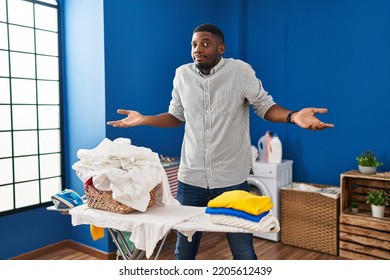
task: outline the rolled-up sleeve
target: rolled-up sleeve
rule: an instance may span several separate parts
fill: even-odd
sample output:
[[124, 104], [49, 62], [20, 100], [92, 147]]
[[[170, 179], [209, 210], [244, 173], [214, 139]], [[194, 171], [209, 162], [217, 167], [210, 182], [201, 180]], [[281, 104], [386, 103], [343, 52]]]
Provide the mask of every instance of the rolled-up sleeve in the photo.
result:
[[170, 102], [169, 109], [169, 113], [178, 119], [184, 122], [185, 121], [184, 110], [181, 100], [179, 92], [180, 92], [180, 88], [179, 77], [178, 71], [177, 70], [174, 78], [173, 81], [172, 98]]
[[261, 81], [256, 77], [255, 72], [250, 65], [246, 65], [244, 72], [244, 83], [243, 81], [244, 89], [244, 94], [247, 99], [252, 106], [256, 114], [264, 119], [264, 116], [268, 110], [272, 105], [276, 104], [273, 99], [263, 87]]

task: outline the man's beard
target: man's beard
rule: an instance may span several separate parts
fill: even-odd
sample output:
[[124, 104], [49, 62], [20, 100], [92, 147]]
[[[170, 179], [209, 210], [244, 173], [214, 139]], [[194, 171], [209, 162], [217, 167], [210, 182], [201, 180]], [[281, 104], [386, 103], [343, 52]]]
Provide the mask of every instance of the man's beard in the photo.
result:
[[197, 68], [204, 73], [205, 72], [207, 73], [212, 70], [211, 69], [217, 65], [220, 59], [216, 53], [213, 61], [205, 62], [199, 62], [195, 61], [195, 64], [196, 68]]
[[198, 69], [202, 71], [203, 69], [203, 71], [205, 70], [209, 70], [211, 69], [211, 65], [208, 63], [199, 63], [195, 62], [195, 65]]

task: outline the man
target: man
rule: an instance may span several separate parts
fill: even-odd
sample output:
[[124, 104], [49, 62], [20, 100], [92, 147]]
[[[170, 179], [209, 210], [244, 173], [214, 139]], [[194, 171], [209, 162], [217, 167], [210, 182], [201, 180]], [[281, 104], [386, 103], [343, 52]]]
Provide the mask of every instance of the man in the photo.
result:
[[[177, 198], [181, 204], [195, 206], [207, 206], [208, 201], [229, 190], [248, 190], [247, 179], [252, 166], [251, 145], [249, 133], [249, 108], [251, 104], [257, 114], [268, 121], [293, 123], [303, 128], [318, 130], [333, 127], [333, 124], [324, 123], [315, 117], [315, 113], [327, 113], [327, 108], [307, 108], [296, 111], [287, 110], [274, 102], [272, 97], [264, 90], [260, 81], [256, 76], [250, 65], [240, 60], [225, 59], [221, 56], [225, 53], [224, 35], [217, 26], [210, 24], [202, 24], [194, 30], [192, 40], [192, 55], [194, 62], [179, 67], [176, 71], [169, 112], [153, 116], [145, 116], [135, 111], [119, 109], [117, 113], [128, 115], [123, 119], [106, 123], [115, 127], [130, 127], [144, 125], [163, 127], [175, 127], [185, 123], [185, 133], [182, 146]], [[227, 238], [234, 259], [257, 259], [253, 246], [253, 234], [233, 233], [228, 233]], [[195, 259], [199, 247], [201, 232], [197, 232], [190, 243], [183, 234], [178, 233], [175, 255], [175, 259]]]

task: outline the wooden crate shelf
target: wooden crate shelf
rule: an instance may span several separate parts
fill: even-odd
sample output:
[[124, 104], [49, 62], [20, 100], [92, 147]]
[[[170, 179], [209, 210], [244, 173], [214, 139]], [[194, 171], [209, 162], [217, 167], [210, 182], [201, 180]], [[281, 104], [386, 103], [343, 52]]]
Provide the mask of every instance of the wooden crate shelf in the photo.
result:
[[[386, 191], [390, 194], [390, 176], [384, 176], [383, 174], [365, 175], [353, 170], [345, 173], [341, 174], [341, 187], [340, 208], [339, 231], [339, 256], [351, 259], [390, 259], [390, 210], [386, 206], [385, 218], [379, 218], [372, 217], [370, 205], [365, 204], [365, 198], [368, 191], [376, 189], [382, 189]], [[356, 214], [351, 212], [351, 202], [358, 202], [359, 206], [359, 213]]]

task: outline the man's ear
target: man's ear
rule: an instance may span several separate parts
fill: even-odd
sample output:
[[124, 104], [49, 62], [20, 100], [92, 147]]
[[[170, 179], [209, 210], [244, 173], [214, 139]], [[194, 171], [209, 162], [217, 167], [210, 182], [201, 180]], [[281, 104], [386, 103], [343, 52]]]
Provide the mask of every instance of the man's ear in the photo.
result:
[[218, 47], [218, 52], [221, 56], [225, 51], [225, 44], [219, 44]]

